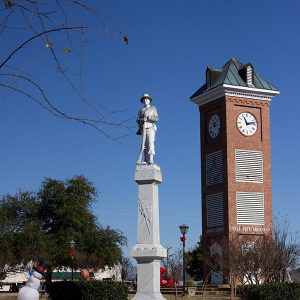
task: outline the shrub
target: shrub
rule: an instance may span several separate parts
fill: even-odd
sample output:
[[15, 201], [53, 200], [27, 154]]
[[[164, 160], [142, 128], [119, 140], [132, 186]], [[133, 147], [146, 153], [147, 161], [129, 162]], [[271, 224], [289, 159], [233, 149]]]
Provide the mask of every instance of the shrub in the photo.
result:
[[189, 287], [195, 287], [196, 286], [192, 280], [188, 280], [186, 283], [186, 286]]
[[50, 299], [55, 300], [127, 300], [128, 296], [128, 290], [126, 284], [120, 282], [86, 281], [81, 280], [77, 281], [69, 281], [53, 282], [49, 288]]
[[242, 297], [243, 300], [254, 300], [252, 299], [259, 300], [300, 300], [300, 283], [266, 283], [261, 285], [253, 285], [245, 286], [243, 290]]

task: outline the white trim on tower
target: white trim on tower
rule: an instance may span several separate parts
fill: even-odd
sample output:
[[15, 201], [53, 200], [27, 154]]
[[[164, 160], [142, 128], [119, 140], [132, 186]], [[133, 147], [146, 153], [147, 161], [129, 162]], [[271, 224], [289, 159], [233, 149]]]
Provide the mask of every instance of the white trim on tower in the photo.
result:
[[191, 99], [191, 103], [192, 102], [200, 106], [204, 105], [217, 99], [223, 96], [232, 96], [260, 100], [271, 101], [272, 98], [280, 93], [279, 91], [261, 89], [250, 87], [235, 86], [226, 84], [222, 84], [203, 93]]

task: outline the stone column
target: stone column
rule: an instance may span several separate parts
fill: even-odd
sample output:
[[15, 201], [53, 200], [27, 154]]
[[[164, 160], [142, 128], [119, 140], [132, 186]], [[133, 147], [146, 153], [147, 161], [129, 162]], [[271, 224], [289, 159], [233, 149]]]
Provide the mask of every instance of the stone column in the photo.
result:
[[160, 245], [159, 226], [158, 186], [162, 181], [162, 174], [159, 166], [154, 164], [149, 165], [137, 165], [135, 173], [135, 180], [138, 184], [138, 215], [137, 238], [137, 243], [133, 248], [130, 255], [137, 260], [137, 292], [133, 300], [152, 300], [154, 299], [161, 300], [165, 299], [160, 292], [160, 261], [167, 256], [167, 250]]

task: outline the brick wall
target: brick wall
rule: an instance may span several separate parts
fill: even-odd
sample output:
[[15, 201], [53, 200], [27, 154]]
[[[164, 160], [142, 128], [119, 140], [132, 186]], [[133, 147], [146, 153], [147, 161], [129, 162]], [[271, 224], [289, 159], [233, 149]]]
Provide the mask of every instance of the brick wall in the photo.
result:
[[[259, 100], [237, 97], [225, 96], [201, 106], [200, 111], [201, 164], [202, 209], [202, 229], [203, 241], [206, 245], [205, 250], [215, 242], [221, 245], [228, 240], [230, 232], [245, 234], [270, 234], [272, 231], [272, 203], [271, 170], [270, 143], [270, 114], [269, 110], [270, 102], [263, 100]], [[260, 192], [264, 193], [264, 225], [253, 225], [249, 224], [241, 226], [237, 224], [236, 198], [236, 191], [251, 192]], [[236, 180], [235, 149], [242, 149], [262, 151], [263, 159], [263, 183], [237, 182]], [[206, 196], [211, 194], [223, 192], [224, 218], [224, 226], [216, 228], [207, 228], [206, 200]], [[223, 182], [207, 187], [205, 179], [206, 177], [206, 155], [222, 149], [223, 157]], [[240, 133], [237, 127], [237, 116], [243, 112], [249, 112], [253, 114], [257, 120], [258, 126], [254, 135], [250, 136], [245, 136]], [[210, 138], [207, 129], [207, 125], [211, 116], [216, 113], [220, 116], [221, 124], [220, 134], [214, 139]]]

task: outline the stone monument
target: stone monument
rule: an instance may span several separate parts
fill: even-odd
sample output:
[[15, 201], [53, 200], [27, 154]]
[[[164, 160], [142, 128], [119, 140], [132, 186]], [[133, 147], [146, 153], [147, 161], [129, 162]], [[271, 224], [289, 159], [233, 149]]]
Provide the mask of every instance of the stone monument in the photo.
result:
[[[137, 292], [133, 300], [161, 300], [165, 299], [160, 292], [160, 261], [167, 256], [167, 250], [160, 245], [159, 226], [158, 186], [162, 181], [162, 174], [159, 166], [153, 162], [154, 148], [154, 140], [156, 129], [155, 123], [158, 119], [157, 111], [153, 106], [148, 106], [153, 99], [146, 93], [141, 99], [145, 106], [145, 109], [139, 111], [138, 119], [139, 131], [142, 136], [142, 141], [139, 156], [136, 167], [134, 178], [138, 185], [138, 215], [137, 238], [137, 243], [133, 248], [130, 255], [137, 260]], [[144, 160], [142, 163], [141, 154], [144, 150]], [[147, 116], [147, 110], [151, 113]], [[151, 107], [151, 112], [148, 110]]]

